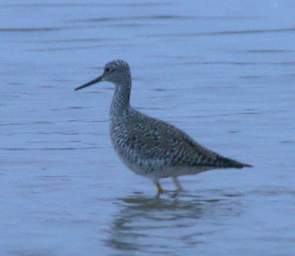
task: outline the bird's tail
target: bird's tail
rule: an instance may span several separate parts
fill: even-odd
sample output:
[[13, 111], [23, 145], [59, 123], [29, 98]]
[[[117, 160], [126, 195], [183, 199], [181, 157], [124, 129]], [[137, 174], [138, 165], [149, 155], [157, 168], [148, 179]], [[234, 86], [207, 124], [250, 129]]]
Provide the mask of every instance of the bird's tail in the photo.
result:
[[240, 162], [229, 158], [223, 157], [222, 156], [220, 160], [219, 164], [220, 162], [220, 167], [223, 168], [236, 168], [240, 169], [242, 168], [249, 167], [247, 168], [253, 167], [253, 166], [249, 164], [243, 163]]

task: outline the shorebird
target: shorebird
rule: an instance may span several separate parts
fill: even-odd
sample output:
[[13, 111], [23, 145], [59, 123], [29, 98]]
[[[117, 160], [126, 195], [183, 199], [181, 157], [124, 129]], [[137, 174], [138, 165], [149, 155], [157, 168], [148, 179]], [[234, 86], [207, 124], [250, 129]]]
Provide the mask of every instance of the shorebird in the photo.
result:
[[146, 115], [134, 109], [130, 104], [130, 96], [132, 84], [131, 72], [128, 63], [122, 60], [114, 60], [105, 65], [103, 73], [95, 79], [80, 86], [74, 90], [78, 90], [103, 81], [110, 82], [115, 85], [115, 90], [112, 101], [110, 113], [110, 133], [113, 146], [115, 150], [123, 162], [136, 174], [150, 178], [157, 188], [157, 196], [164, 192], [159, 180], [165, 178], [171, 177], [178, 191], [183, 189], [177, 177], [183, 175], [189, 175], [196, 174], [213, 169], [238, 168], [251, 167], [251, 165], [243, 163], [237, 161], [220, 155], [202, 146], [181, 130], [170, 124], [161, 120]]

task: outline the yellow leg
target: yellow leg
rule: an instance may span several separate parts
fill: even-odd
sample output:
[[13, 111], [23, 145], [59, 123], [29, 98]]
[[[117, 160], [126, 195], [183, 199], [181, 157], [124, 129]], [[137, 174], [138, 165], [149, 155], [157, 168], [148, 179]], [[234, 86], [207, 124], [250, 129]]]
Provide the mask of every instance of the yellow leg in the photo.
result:
[[160, 182], [159, 184], [159, 181], [156, 181], [154, 182], [157, 188], [157, 197], [159, 197], [161, 193], [165, 192], [164, 191], [163, 187], [162, 189]]
[[178, 192], [183, 191], [183, 189], [181, 185], [181, 184], [177, 178], [178, 177], [172, 177], [172, 179]]

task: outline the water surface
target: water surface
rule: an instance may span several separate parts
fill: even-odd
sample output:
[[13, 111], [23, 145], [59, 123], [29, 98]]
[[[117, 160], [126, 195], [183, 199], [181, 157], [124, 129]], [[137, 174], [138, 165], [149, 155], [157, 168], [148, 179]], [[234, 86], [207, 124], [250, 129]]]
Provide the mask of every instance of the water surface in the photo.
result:
[[[0, 167], [0, 254], [29, 256], [132, 255], [260, 255], [294, 255], [295, 233], [295, 166], [294, 161], [295, 139], [295, 95], [295, 45], [294, 2], [269, 0], [240, 2], [232, 1], [127, 1], [37, 1], [3, 0], [0, 4], [0, 27], [1, 45], [0, 72], [1, 76]], [[201, 143], [225, 155], [255, 165], [253, 169], [214, 171], [180, 179], [186, 191], [175, 196], [170, 180], [163, 181], [163, 186], [170, 191], [158, 200], [154, 197], [155, 189], [149, 181], [130, 172], [119, 161], [111, 146], [108, 133], [108, 115], [112, 92], [111, 84], [104, 84], [79, 92], [73, 92], [74, 87], [95, 77], [100, 73], [105, 62], [121, 57], [131, 64], [134, 81], [131, 103], [143, 112], [168, 121], [183, 129]]]

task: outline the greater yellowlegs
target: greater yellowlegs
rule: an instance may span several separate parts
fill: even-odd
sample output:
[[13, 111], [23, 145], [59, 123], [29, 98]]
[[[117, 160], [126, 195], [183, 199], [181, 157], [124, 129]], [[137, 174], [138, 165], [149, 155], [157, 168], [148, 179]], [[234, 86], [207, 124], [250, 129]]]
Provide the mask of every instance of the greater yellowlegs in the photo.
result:
[[184, 132], [170, 124], [148, 116], [134, 109], [130, 104], [130, 98], [132, 79], [129, 64], [122, 60], [114, 60], [105, 65], [103, 74], [91, 81], [76, 88], [76, 91], [102, 81], [107, 81], [115, 84], [115, 90], [111, 106], [110, 117], [111, 121], [110, 126], [111, 139], [116, 152], [122, 160], [134, 173], [150, 178], [157, 187], [158, 195], [164, 191], [159, 183], [159, 179], [164, 178], [171, 177], [177, 189], [182, 190], [181, 185], [177, 177], [183, 175], [190, 175], [213, 169], [251, 167], [251, 165], [245, 164], [222, 156], [200, 145]]

